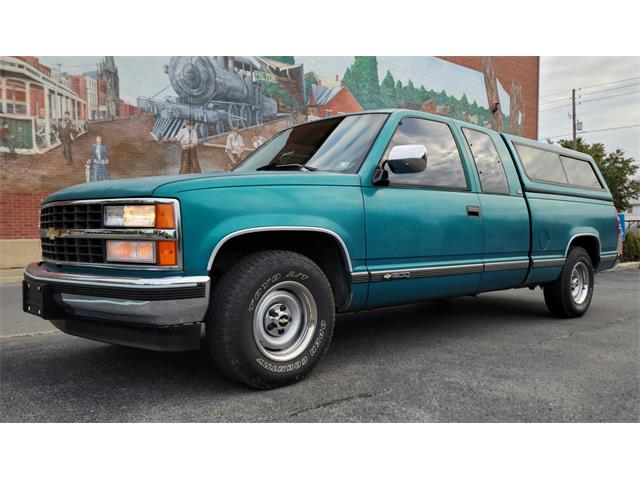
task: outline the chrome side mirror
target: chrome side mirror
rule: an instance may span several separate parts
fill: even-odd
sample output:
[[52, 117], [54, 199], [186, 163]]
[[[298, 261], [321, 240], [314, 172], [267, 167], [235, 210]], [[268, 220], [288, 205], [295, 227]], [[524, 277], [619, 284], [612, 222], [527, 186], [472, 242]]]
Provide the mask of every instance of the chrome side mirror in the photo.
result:
[[427, 165], [427, 150], [424, 145], [414, 144], [412, 145], [397, 145], [392, 148], [387, 158], [386, 163], [393, 174], [402, 174], [419, 173], [425, 170]]

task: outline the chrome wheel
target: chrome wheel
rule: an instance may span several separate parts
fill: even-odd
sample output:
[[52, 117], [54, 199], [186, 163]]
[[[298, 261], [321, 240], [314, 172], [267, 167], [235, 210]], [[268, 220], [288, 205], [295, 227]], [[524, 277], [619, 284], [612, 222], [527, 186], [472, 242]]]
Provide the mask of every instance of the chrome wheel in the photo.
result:
[[576, 304], [582, 304], [586, 299], [588, 295], [590, 284], [590, 275], [587, 267], [583, 262], [578, 262], [574, 267], [571, 274], [570, 282], [572, 298]]
[[275, 285], [266, 292], [260, 300], [254, 311], [253, 324], [254, 338], [257, 346], [266, 357], [276, 361], [287, 361], [296, 357], [307, 348], [313, 337], [317, 321], [317, 307], [312, 295], [305, 286], [296, 282], [286, 281]]

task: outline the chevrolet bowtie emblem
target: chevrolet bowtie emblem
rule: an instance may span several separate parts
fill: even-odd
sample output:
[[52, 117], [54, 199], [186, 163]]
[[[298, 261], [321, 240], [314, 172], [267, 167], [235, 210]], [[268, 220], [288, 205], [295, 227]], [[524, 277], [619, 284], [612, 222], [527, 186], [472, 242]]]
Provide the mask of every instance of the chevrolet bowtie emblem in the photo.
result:
[[47, 228], [46, 235], [49, 240], [54, 240], [58, 237], [60, 236], [60, 231], [53, 227]]

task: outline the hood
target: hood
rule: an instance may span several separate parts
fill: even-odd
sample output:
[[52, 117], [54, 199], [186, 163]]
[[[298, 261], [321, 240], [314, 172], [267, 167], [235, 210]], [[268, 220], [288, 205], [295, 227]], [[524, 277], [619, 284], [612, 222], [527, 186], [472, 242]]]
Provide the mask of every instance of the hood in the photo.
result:
[[356, 186], [360, 184], [359, 177], [354, 174], [346, 174], [322, 172], [305, 172], [291, 171], [279, 172], [268, 171], [264, 172], [244, 172], [240, 173], [226, 172], [218, 172], [202, 174], [174, 175], [145, 177], [84, 183], [65, 188], [46, 197], [42, 203], [55, 201], [68, 200], [146, 197], [152, 196], [165, 197], [173, 197], [183, 191], [212, 188], [243, 186], [280, 185], [333, 185]]

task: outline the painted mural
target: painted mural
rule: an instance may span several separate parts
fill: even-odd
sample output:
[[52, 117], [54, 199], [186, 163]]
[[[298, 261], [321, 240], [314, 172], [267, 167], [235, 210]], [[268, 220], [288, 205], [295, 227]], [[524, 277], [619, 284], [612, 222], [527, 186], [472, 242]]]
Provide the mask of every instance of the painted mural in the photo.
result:
[[434, 57], [291, 57], [230, 56], [190, 57], [5, 57], [0, 57], [0, 191], [49, 192], [77, 183], [129, 177], [228, 170], [281, 129], [314, 119], [362, 110], [403, 107], [449, 116], [503, 131], [522, 134], [525, 126], [525, 99], [519, 83], [496, 77], [492, 57], [482, 57], [478, 70]]

